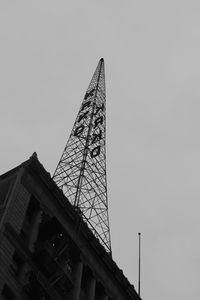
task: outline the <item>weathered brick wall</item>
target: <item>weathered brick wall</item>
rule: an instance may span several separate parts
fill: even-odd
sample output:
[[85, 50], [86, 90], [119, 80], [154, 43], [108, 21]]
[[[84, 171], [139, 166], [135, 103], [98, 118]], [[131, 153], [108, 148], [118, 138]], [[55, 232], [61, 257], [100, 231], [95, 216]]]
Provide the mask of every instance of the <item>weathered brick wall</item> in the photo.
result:
[[[20, 182], [21, 181], [17, 182], [18, 179], [14, 182], [12, 191], [10, 193], [9, 198], [7, 202], [7, 206], [3, 216], [3, 223], [0, 229], [0, 288], [0, 296], [4, 283], [8, 284], [15, 294], [18, 294], [19, 291], [17, 278], [14, 278], [10, 269], [10, 266], [12, 262], [12, 257], [14, 252], [14, 248], [12, 244], [8, 240], [4, 234], [4, 227], [5, 223], [9, 223], [13, 227], [17, 233], [21, 233], [20, 232], [26, 212], [30, 197], [30, 195]], [[1, 295], [0, 298], [1, 300]]]

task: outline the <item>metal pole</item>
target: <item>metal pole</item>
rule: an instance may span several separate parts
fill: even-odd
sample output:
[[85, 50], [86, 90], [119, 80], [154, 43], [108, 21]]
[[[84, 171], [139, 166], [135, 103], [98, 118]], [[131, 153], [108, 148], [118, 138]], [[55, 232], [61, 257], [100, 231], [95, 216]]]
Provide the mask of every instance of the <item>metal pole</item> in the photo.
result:
[[140, 281], [141, 267], [141, 234], [139, 231], [138, 235], [139, 239], [139, 258], [138, 273], [138, 294], [140, 297]]

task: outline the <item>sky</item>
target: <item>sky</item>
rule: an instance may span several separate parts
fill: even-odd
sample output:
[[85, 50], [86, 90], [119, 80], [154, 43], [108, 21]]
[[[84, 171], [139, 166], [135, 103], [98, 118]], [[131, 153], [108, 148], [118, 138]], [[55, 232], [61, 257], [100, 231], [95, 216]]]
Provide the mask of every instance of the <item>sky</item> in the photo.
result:
[[138, 232], [142, 233], [141, 248], [141, 296], [143, 300], [199, 299], [200, 295], [200, 217], [200, 117], [200, 2], [193, 0], [142, 0], [100, 0], [46, 0], [24, 1], [0, 0], [0, 104], [0, 139], [1, 143], [0, 170], [1, 174], [16, 166], [31, 156], [35, 150], [39, 159], [48, 172], [53, 173], [65, 146], [86, 90], [100, 57], [105, 58], [107, 103], [107, 164], [109, 213], [113, 258], [137, 291], [138, 271]]

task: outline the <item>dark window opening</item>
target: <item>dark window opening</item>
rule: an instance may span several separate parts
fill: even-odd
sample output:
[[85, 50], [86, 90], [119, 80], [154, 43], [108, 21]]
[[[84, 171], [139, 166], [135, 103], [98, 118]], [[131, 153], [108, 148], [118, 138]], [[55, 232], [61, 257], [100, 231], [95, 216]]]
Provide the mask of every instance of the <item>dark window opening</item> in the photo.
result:
[[70, 293], [71, 289], [72, 291], [73, 286], [72, 282], [65, 276], [62, 277], [56, 282], [54, 286], [57, 292], [63, 297]]
[[103, 296], [104, 295], [106, 294], [105, 289], [102, 284], [98, 281], [96, 281], [96, 285], [95, 296], [95, 300], [101, 300]]
[[58, 268], [57, 264], [54, 261], [47, 251], [43, 249], [42, 251], [35, 253], [34, 257], [34, 261], [39, 269], [47, 278], [51, 276], [55, 273]]
[[51, 246], [54, 248], [54, 251], [59, 251], [62, 247], [63, 249], [64, 243], [64, 237], [62, 232], [60, 232], [49, 241]]
[[32, 194], [28, 205], [28, 207], [26, 213], [26, 218], [28, 223], [31, 223], [32, 219], [35, 214], [39, 209], [39, 204], [38, 202]]
[[5, 300], [12, 300], [16, 299], [15, 295], [7, 284], [5, 284], [2, 290], [2, 295]]
[[19, 275], [22, 268], [24, 264], [24, 263], [23, 259], [19, 256], [17, 252], [15, 250], [13, 257], [13, 262], [11, 266], [11, 269], [16, 276], [18, 276]]
[[62, 252], [61, 250], [57, 258], [57, 263], [61, 266], [62, 266], [63, 269], [69, 273], [72, 273], [73, 268], [74, 264], [74, 262], [73, 262], [70, 254], [69, 249], [68, 247], [64, 247]]
[[25, 231], [25, 228], [24, 227], [21, 229], [20, 236], [24, 242], [26, 240], [28, 235]]
[[35, 253], [34, 258], [33, 258], [35, 263], [44, 276], [48, 279], [49, 286], [53, 286], [60, 295], [64, 296], [68, 294], [71, 291], [72, 287], [72, 283], [70, 279], [66, 276], [63, 270], [62, 271], [63, 265], [60, 269], [58, 263], [53, 259], [47, 251], [43, 249], [42, 251]]
[[58, 222], [56, 218], [52, 218], [45, 221], [42, 221], [41, 225], [40, 225], [38, 241], [41, 242], [51, 239], [51, 238], [60, 233], [63, 233], [63, 231], [62, 227], [59, 222]]
[[31, 282], [25, 286], [24, 286], [23, 290], [30, 300], [51, 300], [51, 298], [42, 287], [37, 280]]
[[87, 292], [88, 288], [89, 279], [92, 275], [92, 272], [89, 267], [85, 266], [84, 265], [83, 271], [81, 285], [82, 290], [85, 292]]
[[37, 242], [37, 250], [41, 251], [40, 250], [45, 248], [49, 250], [47, 251], [54, 257], [58, 258], [58, 257], [62, 256], [63, 252], [66, 252], [65, 256], [66, 260], [70, 257], [72, 261], [76, 260], [79, 255], [79, 251], [78, 249], [73, 242], [57, 219], [54, 217], [49, 218], [43, 214], [43, 219], [41, 223], [39, 228], [39, 232]]
[[23, 223], [23, 225], [21, 229], [20, 236], [23, 240], [25, 243], [28, 237], [32, 226], [32, 222], [35, 216], [39, 209], [39, 202], [33, 197], [35, 196], [31, 196], [25, 216]]

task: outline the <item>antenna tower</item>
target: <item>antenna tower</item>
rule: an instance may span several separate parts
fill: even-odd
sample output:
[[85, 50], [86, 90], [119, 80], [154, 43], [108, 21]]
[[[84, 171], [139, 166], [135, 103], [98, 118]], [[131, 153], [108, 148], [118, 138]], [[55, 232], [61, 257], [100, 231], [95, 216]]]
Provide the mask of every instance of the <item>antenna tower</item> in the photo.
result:
[[109, 225], [107, 193], [106, 168], [106, 149], [105, 145], [106, 129], [106, 115], [105, 111], [106, 105], [104, 61], [102, 58], [98, 64], [85, 95], [80, 109], [68, 141], [54, 174], [53, 178], [57, 185], [61, 188], [68, 199], [81, 213], [88, 225], [100, 242], [105, 248], [111, 255], [111, 245]]

